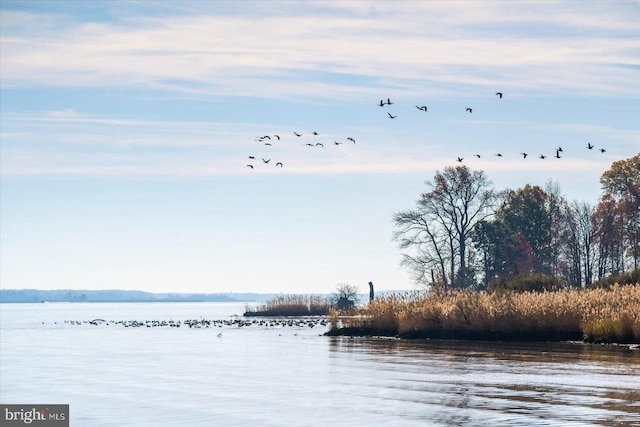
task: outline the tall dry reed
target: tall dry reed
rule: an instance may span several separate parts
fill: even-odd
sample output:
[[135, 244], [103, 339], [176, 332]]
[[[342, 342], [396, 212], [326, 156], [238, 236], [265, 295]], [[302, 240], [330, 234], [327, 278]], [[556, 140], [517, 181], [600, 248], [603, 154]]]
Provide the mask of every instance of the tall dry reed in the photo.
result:
[[327, 315], [332, 306], [332, 302], [327, 298], [319, 295], [308, 295], [291, 294], [287, 295], [280, 295], [269, 300], [259, 304], [255, 307], [246, 307], [245, 312], [245, 316], [297, 316], [320, 315]]
[[416, 292], [379, 298], [369, 304], [361, 313], [372, 333], [407, 336], [512, 339], [564, 339], [581, 337], [587, 341], [606, 342], [640, 342], [640, 284], [622, 286], [615, 285], [608, 289], [568, 289], [550, 292], [494, 293], [467, 291], [454, 291], [443, 293]]

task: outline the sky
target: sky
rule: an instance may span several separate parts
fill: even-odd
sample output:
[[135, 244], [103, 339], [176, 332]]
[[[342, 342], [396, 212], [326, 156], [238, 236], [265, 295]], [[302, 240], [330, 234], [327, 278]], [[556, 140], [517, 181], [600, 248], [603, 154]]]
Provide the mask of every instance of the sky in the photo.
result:
[[[437, 1], [292, 1], [1, 1], [0, 8], [0, 286], [4, 289], [133, 289], [154, 292], [249, 292], [330, 293], [346, 282], [367, 293], [370, 280], [378, 290], [415, 289], [411, 275], [400, 266], [401, 255], [393, 236], [392, 213], [412, 208], [437, 171], [462, 164], [485, 172], [497, 191], [555, 182], [567, 199], [596, 204], [602, 192], [599, 179], [612, 163], [640, 153], [640, 1], [537, 2]], [[554, 158], [558, 146], [563, 148], [560, 159]]]

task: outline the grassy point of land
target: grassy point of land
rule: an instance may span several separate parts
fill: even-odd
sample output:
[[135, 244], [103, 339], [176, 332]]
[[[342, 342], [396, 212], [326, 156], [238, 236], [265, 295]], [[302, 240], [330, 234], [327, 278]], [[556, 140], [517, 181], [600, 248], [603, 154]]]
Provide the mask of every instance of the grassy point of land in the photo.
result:
[[331, 301], [325, 297], [317, 295], [280, 295], [254, 307], [246, 306], [244, 315], [248, 317], [253, 316], [304, 316], [327, 315], [332, 307]]
[[498, 292], [490, 293], [482, 291], [414, 292], [401, 295], [392, 295], [377, 299], [358, 312], [356, 316], [342, 316], [338, 313], [332, 314], [330, 335], [375, 335], [414, 338], [431, 338], [542, 341], [579, 340], [595, 342], [640, 343], [640, 283], [625, 285], [614, 285], [609, 288], [573, 289], [539, 292]]

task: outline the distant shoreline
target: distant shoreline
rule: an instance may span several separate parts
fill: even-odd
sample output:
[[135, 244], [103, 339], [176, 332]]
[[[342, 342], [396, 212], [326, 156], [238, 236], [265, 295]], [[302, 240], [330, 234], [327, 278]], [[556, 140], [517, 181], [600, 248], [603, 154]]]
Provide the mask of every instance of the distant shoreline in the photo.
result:
[[[27, 289], [0, 289], [0, 304], [9, 303], [47, 303], [62, 302], [95, 303], [117, 303], [124, 302], [133, 303], [138, 302], [142, 303], [169, 302], [219, 302], [242, 303], [261, 303], [282, 295], [282, 293], [232, 292], [200, 293], [180, 293], [176, 292], [156, 293], [134, 290], [85, 290], [69, 289], [49, 290]], [[396, 291], [384, 291], [379, 294], [407, 292], [403, 290]], [[369, 295], [362, 294], [357, 296], [364, 301]], [[306, 293], [296, 295], [312, 295]]]
[[69, 289], [53, 290], [21, 289], [0, 289], [0, 303], [55, 303], [59, 302], [74, 303], [146, 303], [169, 302], [220, 302], [241, 303], [260, 302], [273, 297], [274, 294], [244, 293], [213, 293], [209, 294], [203, 293], [155, 293], [131, 290], [73, 290]]

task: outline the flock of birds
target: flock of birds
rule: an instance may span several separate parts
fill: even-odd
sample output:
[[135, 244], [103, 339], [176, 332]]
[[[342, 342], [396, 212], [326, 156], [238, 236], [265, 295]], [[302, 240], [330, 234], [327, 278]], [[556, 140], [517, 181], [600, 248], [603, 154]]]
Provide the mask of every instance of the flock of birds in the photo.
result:
[[[564, 151], [561, 146], [555, 149], [556, 154], [552, 157], [559, 159], [563, 157], [559, 154]], [[525, 160], [529, 155], [529, 154], [525, 152], [520, 152], [520, 156], [521, 154]], [[543, 155], [545, 154], [541, 154], [537, 157], [540, 159], [545, 159], [549, 156]], [[591, 149], [595, 147], [590, 143], [588, 143], [586, 148]], [[458, 162], [463, 162], [464, 158], [459, 156], [457, 159]], [[598, 150], [602, 153], [605, 153], [607, 149], [601, 148]], [[495, 156], [499, 157], [503, 157], [502, 153], [496, 153]], [[474, 154], [474, 157], [481, 158], [481, 154]]]
[[[395, 104], [388, 97], [387, 100], [381, 99], [377, 105], [380, 107], [384, 107], [389, 106]], [[563, 151], [562, 147], [558, 147], [555, 151], [555, 155], [551, 157], [558, 158], [558, 159], [562, 158], [561, 154]], [[416, 108], [424, 112], [428, 112], [428, 107], [425, 105], [415, 105]], [[472, 115], [473, 111], [473, 107], [466, 107], [464, 111]], [[394, 119], [398, 117], [397, 115], [393, 115], [391, 112], [387, 112], [387, 114], [390, 119]], [[496, 92], [495, 94], [499, 99], [503, 99], [503, 92]], [[587, 149], [591, 150], [595, 148], [595, 146], [589, 142], [586, 147]], [[525, 152], [520, 153], [525, 160], [530, 155]], [[464, 157], [458, 156], [456, 161], [461, 163], [464, 161]], [[548, 155], [541, 154], [537, 157], [540, 159], [546, 159]], [[503, 153], [495, 153], [495, 157], [503, 157]], [[607, 149], [601, 148], [597, 150], [604, 154]], [[481, 154], [474, 154], [474, 157], [481, 158]]]
[[[282, 140], [280, 135], [275, 134], [273, 135], [265, 135], [256, 137], [255, 141], [259, 142], [265, 146], [272, 146], [274, 142]], [[376, 106], [384, 108], [395, 104], [389, 97], [385, 100], [382, 98]], [[552, 157], [559, 159], [563, 157], [560, 153], [564, 153], [562, 147], [556, 147], [555, 153]], [[247, 157], [253, 162], [246, 165], [247, 168], [254, 169], [254, 162], [259, 162], [253, 154]], [[325, 147], [322, 142], [308, 142], [303, 145], [313, 147]], [[428, 106], [424, 105], [415, 105], [415, 108], [425, 113], [428, 112]], [[398, 115], [393, 115], [391, 111], [387, 111], [387, 115], [389, 119], [396, 119]], [[267, 165], [271, 162], [271, 158], [265, 158], [261, 158], [263, 164]], [[586, 148], [592, 151], [596, 147], [588, 141]], [[519, 152], [524, 160], [531, 156], [526, 152]], [[473, 111], [473, 107], [466, 107], [464, 111], [472, 115]], [[550, 155], [540, 154], [537, 157], [542, 160], [547, 159]], [[503, 92], [495, 92], [495, 96], [502, 100]], [[356, 143], [355, 139], [347, 136], [346, 140], [354, 144]], [[293, 134], [298, 138], [303, 137], [303, 134], [294, 131]], [[274, 165], [281, 168], [284, 166], [283, 162], [279, 161]], [[461, 163], [464, 161], [465, 157], [458, 156], [456, 160]], [[344, 142], [334, 141], [333, 145], [339, 146]], [[495, 153], [494, 157], [503, 157], [503, 153]], [[318, 136], [319, 132], [313, 131], [310, 136]], [[599, 148], [596, 150], [605, 153], [606, 148]], [[479, 159], [482, 155], [477, 153], [472, 155]]]
[[[256, 137], [255, 141], [260, 143], [265, 146], [270, 147], [279, 141], [281, 141], [280, 135], [276, 134], [272, 135], [265, 135]], [[247, 158], [252, 162], [245, 165], [247, 168], [254, 169], [255, 167], [254, 162], [259, 162], [260, 159], [262, 160], [262, 164], [267, 165], [271, 162], [272, 158], [266, 158], [262, 157], [257, 159], [255, 155], [251, 155]], [[320, 142], [308, 142], [303, 145], [305, 146], [318, 148], [324, 148], [324, 143]], [[356, 144], [355, 138], [350, 137], [345, 138], [349, 143]], [[293, 135], [298, 138], [305, 136], [304, 134], [293, 131]], [[276, 167], [282, 168], [284, 166], [283, 162], [279, 161], [274, 163]], [[344, 142], [334, 140], [332, 145], [337, 146], [342, 145]], [[319, 136], [318, 131], [312, 131], [311, 136], [315, 137]]]
[[179, 328], [183, 326], [190, 328], [204, 328], [229, 326], [233, 326], [243, 328], [254, 326], [270, 328], [282, 328], [286, 327], [307, 328], [312, 328], [318, 325], [327, 326], [328, 320], [324, 317], [315, 317], [294, 319], [286, 318], [272, 318], [248, 319], [235, 316], [233, 318], [227, 319], [187, 319], [180, 321], [168, 320], [130, 320], [108, 321], [104, 319], [97, 319], [81, 321], [73, 320], [65, 320], [64, 324], [69, 324], [75, 326], [90, 325], [94, 326], [105, 325], [103, 326], [116, 325], [128, 328], [137, 328], [142, 327], [151, 328], [162, 327]]

